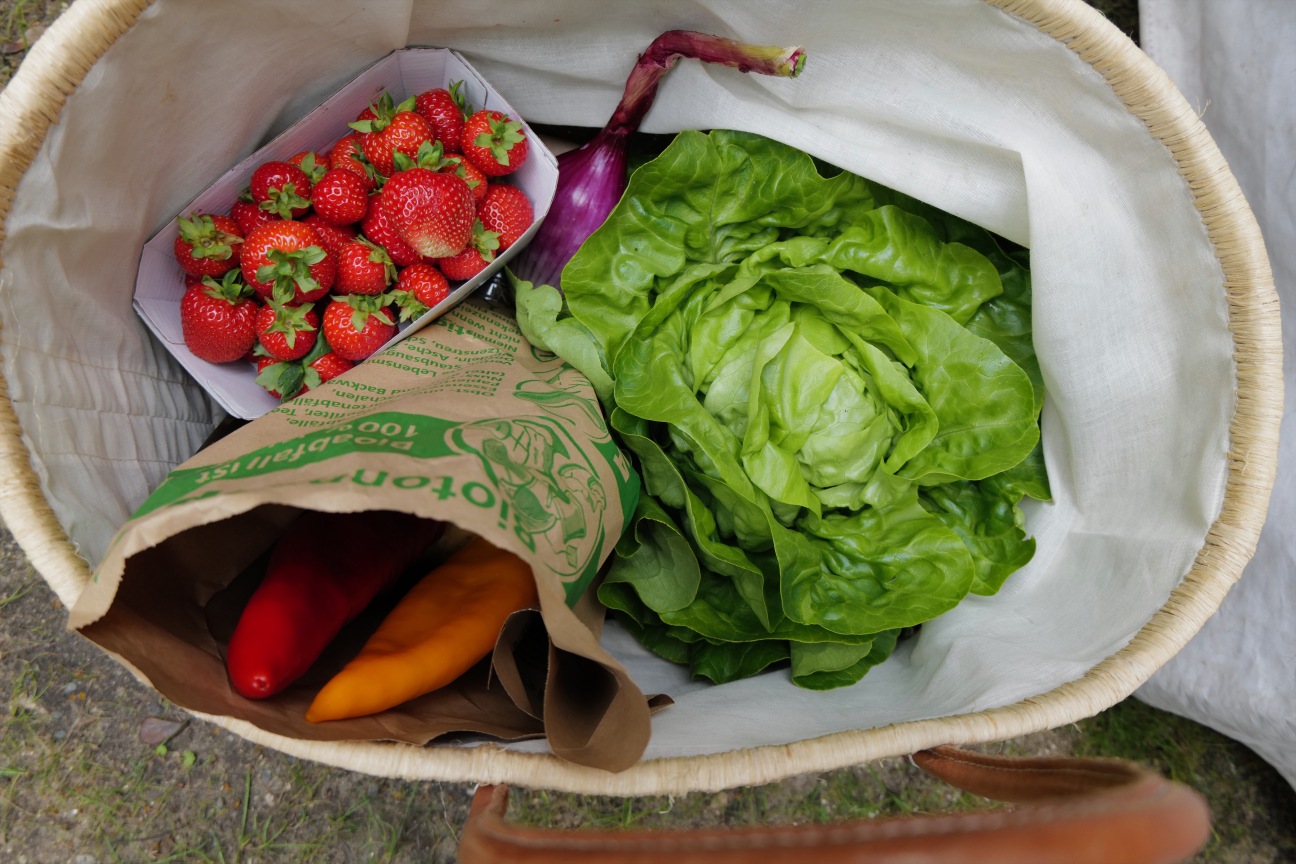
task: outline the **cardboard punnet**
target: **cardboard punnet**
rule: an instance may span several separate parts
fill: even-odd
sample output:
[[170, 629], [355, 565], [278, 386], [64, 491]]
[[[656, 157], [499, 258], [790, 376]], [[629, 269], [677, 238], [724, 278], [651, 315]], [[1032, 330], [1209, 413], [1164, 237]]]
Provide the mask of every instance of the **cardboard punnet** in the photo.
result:
[[[460, 80], [463, 94], [471, 108], [498, 110], [523, 123], [529, 146], [527, 162], [503, 180], [524, 190], [533, 205], [534, 222], [518, 242], [495, 257], [486, 270], [470, 280], [453, 286], [448, 297], [414, 321], [403, 323], [397, 335], [382, 347], [387, 347], [423, 327], [463, 301], [529, 243], [552, 202], [557, 181], [557, 159], [495, 89], [455, 52], [444, 48], [410, 48], [394, 51], [361, 73], [321, 105], [225, 172], [220, 178], [183, 208], [176, 216], [207, 212], [226, 213], [245, 187], [254, 169], [266, 160], [284, 160], [304, 150], [326, 149], [348, 131], [347, 125], [386, 90], [397, 100]], [[216, 364], [195, 357], [184, 344], [180, 318], [180, 299], [185, 289], [183, 272], [172, 254], [176, 230], [174, 219], [145, 243], [140, 260], [133, 301], [135, 309], [154, 335], [227, 413], [242, 419], [253, 419], [276, 407], [280, 402], [255, 382], [255, 368], [248, 362]]]

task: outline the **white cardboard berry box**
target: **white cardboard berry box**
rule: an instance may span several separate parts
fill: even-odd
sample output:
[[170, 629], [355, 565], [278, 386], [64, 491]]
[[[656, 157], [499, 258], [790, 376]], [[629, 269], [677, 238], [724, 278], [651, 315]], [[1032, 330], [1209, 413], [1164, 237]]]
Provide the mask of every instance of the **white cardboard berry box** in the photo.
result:
[[[301, 151], [326, 148], [347, 132], [347, 125], [384, 92], [388, 90], [396, 101], [429, 89], [462, 80], [461, 90], [472, 109], [495, 109], [522, 120], [497, 91], [454, 51], [442, 48], [408, 48], [395, 51], [368, 68], [322, 104], [224, 173], [221, 177], [175, 215], [205, 212], [226, 213], [247, 184], [254, 169], [264, 161], [288, 158]], [[180, 319], [180, 299], [184, 291], [184, 275], [172, 252], [177, 228], [173, 220], [143, 245], [133, 299], [135, 309], [151, 331], [194, 378], [231, 416], [252, 420], [277, 406], [280, 401], [255, 382], [255, 370], [251, 362], [213, 363], [195, 357], [184, 344]], [[530, 152], [524, 165], [505, 180], [524, 189], [533, 206], [535, 221], [518, 243], [496, 256], [487, 269], [472, 279], [454, 286], [447, 298], [414, 321], [404, 323], [388, 346], [431, 322], [473, 293], [530, 241], [551, 204], [557, 181], [557, 160], [523, 120]]]

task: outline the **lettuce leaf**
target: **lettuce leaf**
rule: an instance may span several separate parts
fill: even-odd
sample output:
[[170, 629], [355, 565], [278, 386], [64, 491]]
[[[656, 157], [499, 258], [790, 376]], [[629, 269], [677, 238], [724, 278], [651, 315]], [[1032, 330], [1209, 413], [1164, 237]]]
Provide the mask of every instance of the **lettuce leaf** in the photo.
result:
[[1045, 391], [1030, 332], [1028, 256], [985, 230], [844, 171], [822, 171], [809, 156], [760, 135], [725, 131], [680, 133], [661, 155], [637, 168], [618, 207], [561, 274], [563, 290], [523, 283], [516, 285], [521, 329], [539, 347], [556, 352], [591, 377], [619, 441], [634, 456], [645, 490], [633, 523], [619, 543], [599, 594], [648, 648], [714, 682], [733, 680], [782, 664], [796, 685], [819, 690], [852, 684], [892, 653], [899, 633], [951, 610], [970, 593], [991, 595], [1034, 555], [1019, 505], [1025, 495], [1047, 500], [1049, 491], [1038, 426]]

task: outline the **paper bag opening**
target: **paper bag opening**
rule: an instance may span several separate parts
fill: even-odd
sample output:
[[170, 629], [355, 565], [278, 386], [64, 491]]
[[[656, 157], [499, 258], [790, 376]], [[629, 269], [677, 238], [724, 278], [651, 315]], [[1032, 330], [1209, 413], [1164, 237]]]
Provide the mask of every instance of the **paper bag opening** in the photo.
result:
[[[273, 733], [310, 740], [389, 740], [421, 745], [452, 733], [479, 733], [508, 740], [545, 736], [555, 754], [581, 764], [617, 771], [635, 763], [648, 743], [650, 702], [598, 642], [603, 613], [589, 592], [638, 498], [638, 479], [612, 441], [584, 376], [521, 340], [512, 318], [472, 301], [346, 375], [228, 434], [176, 469], [123, 528], [69, 617], [71, 626], [134, 668], [176, 705], [204, 713], [236, 717]], [[346, 627], [298, 683], [268, 700], [243, 699], [229, 684], [224, 652], [239, 613], [264, 573], [270, 548], [306, 510], [340, 513], [389, 510], [440, 522], [451, 528], [400, 580]], [[523, 559], [535, 577], [539, 606], [505, 623], [492, 655], [449, 685], [379, 714], [311, 724], [304, 713], [319, 688], [356, 653], [411, 581], [474, 535]]]

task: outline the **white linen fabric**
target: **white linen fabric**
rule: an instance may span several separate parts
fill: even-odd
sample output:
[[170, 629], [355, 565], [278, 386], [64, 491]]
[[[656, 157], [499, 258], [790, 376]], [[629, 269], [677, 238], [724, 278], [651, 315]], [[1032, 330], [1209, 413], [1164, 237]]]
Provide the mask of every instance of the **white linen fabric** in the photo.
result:
[[458, 49], [530, 122], [600, 126], [612, 110], [634, 57], [664, 28], [691, 28], [756, 42], [804, 45], [810, 57], [800, 78], [781, 81], [683, 62], [666, 78], [645, 130], [728, 127], [761, 132], [974, 221], [1032, 248], [1035, 339], [1048, 390], [1042, 428], [1055, 501], [1030, 507], [1027, 526], [1038, 541], [1037, 557], [993, 598], [974, 597], [931, 624], [856, 687], [825, 693], [799, 691], [781, 671], [721, 687], [697, 685], [611, 627], [606, 637], [646, 692], [670, 692], [677, 703], [657, 716], [647, 757], [709, 753], [1005, 705], [1073, 680], [1127, 643], [1189, 569], [1221, 507], [1235, 379], [1222, 274], [1191, 195], [1167, 149], [1122, 104], [1098, 72], [1038, 29], [978, 0], [832, 0], [811, 4], [725, 0], [663, 0], [649, 4], [484, 0], [469, 18], [453, 3], [355, 3], [337, 0], [273, 4], [244, 0], [204, 3], [158, 0], [107, 53], [71, 98], [22, 184], [9, 219], [0, 291], [5, 376], [48, 499], [91, 565], [151, 487], [198, 447], [219, 413], [149, 338], [129, 305], [140, 246], [212, 180], [373, 61], [406, 44]]
[[1278, 472], [1267, 518], [1254, 557], [1216, 614], [1187, 646], [1136, 692], [1136, 696], [1154, 706], [1192, 718], [1252, 747], [1296, 787], [1296, 387], [1296, 175], [1296, 7], [1290, 0], [1140, 0], [1140, 41], [1147, 52], [1168, 74], [1201, 115], [1246, 196], [1265, 237], [1280, 299], [1284, 347], [1285, 413], [1280, 432]]

